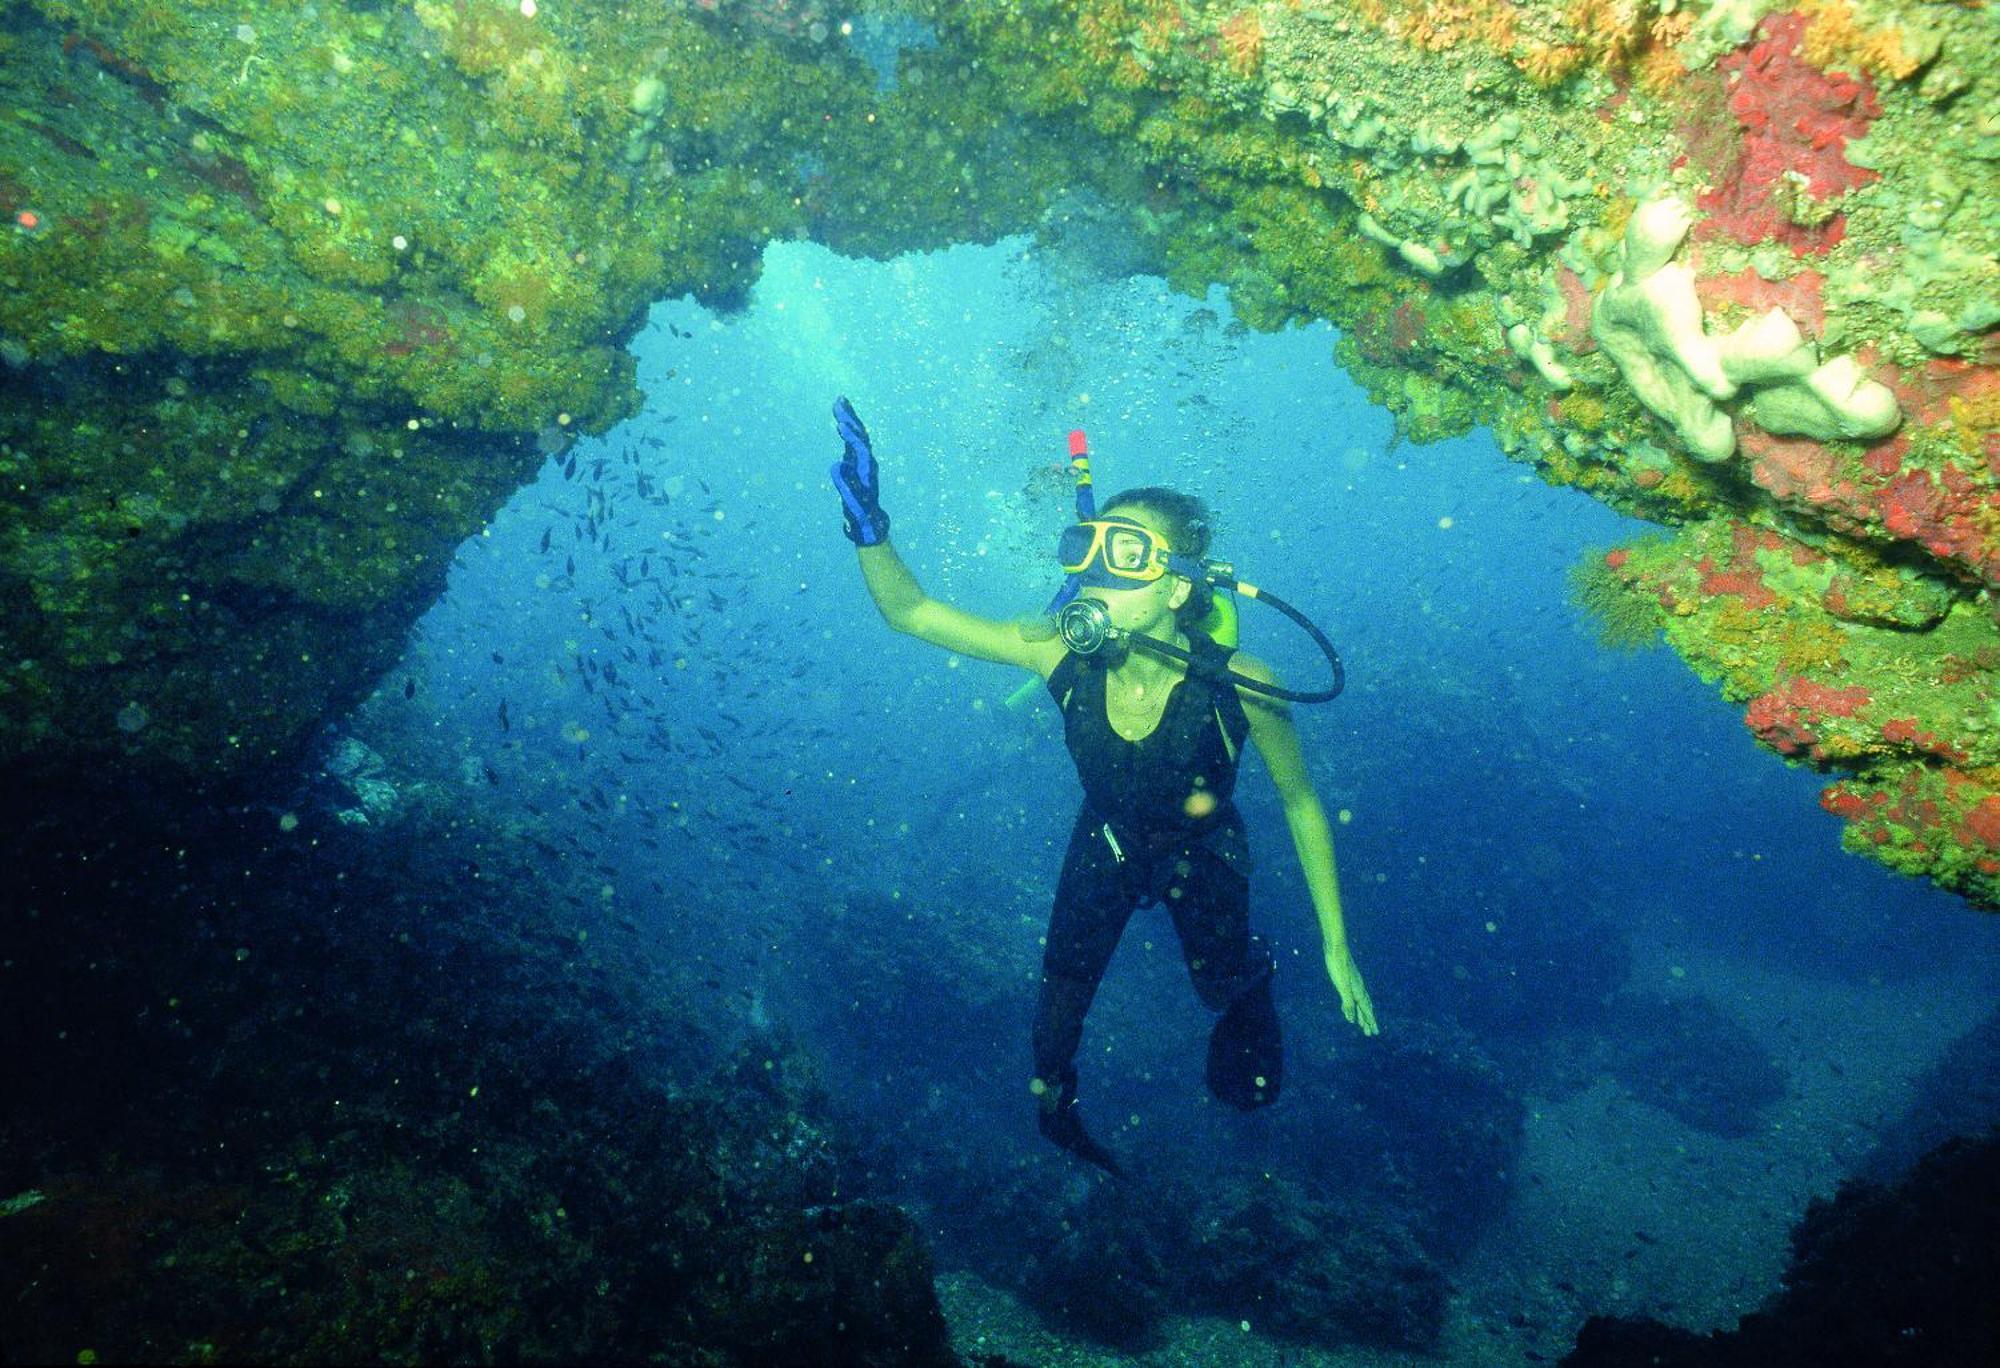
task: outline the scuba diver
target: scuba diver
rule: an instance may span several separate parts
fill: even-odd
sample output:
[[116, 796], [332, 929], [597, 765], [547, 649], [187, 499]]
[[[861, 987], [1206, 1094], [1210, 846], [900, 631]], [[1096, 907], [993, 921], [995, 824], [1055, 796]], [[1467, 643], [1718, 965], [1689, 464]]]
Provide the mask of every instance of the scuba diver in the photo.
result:
[[[1218, 1017], [1209, 1042], [1205, 1080], [1216, 1098], [1246, 1112], [1275, 1102], [1282, 1084], [1282, 1045], [1271, 993], [1274, 956], [1248, 923], [1249, 846], [1232, 794], [1244, 741], [1255, 745], [1277, 787], [1322, 933], [1324, 962], [1348, 1021], [1370, 1036], [1378, 1032], [1373, 1005], [1347, 945], [1329, 824], [1312, 784], [1287, 703], [1327, 701], [1341, 689], [1339, 659], [1317, 627], [1269, 593], [1235, 579], [1228, 565], [1202, 559], [1209, 546], [1208, 516], [1200, 499], [1151, 486], [1122, 492], [1096, 510], [1083, 433], [1071, 434], [1079, 520], [1063, 531], [1058, 554], [1068, 579], [1048, 615], [1020, 622], [983, 618], [927, 596], [890, 543], [869, 434], [845, 396], [833, 408], [845, 451], [831, 471], [867, 589], [890, 628], [965, 655], [1021, 667], [1040, 677], [1059, 706], [1085, 798], [1069, 838], [1048, 928], [1032, 1037], [1039, 1130], [1057, 1145], [1121, 1177], [1116, 1158], [1088, 1134], [1078, 1109], [1076, 1057], [1087, 1012], [1128, 920], [1142, 902], [1166, 905], [1198, 996]], [[1334, 668], [1334, 688], [1307, 694], [1283, 688], [1263, 662], [1216, 642], [1216, 631], [1234, 642], [1234, 615], [1215, 587], [1272, 604], [1310, 632]]]

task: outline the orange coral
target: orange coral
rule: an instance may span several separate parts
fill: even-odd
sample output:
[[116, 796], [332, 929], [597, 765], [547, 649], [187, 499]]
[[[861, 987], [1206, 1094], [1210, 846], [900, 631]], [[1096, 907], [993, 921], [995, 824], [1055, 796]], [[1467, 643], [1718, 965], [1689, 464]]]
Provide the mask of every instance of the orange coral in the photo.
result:
[[1409, 44], [1427, 51], [1442, 51], [1475, 37], [1502, 51], [1513, 42], [1513, 10], [1503, 3], [1496, 6], [1491, 0], [1440, 0], [1395, 19], [1392, 31]]
[[1569, 0], [1564, 9], [1564, 21], [1586, 55], [1608, 68], [1618, 65], [1637, 46], [1647, 31], [1642, 18], [1651, 0]]
[[1254, 9], [1246, 9], [1233, 15], [1221, 25], [1219, 35], [1231, 69], [1239, 76], [1247, 79], [1254, 74], [1258, 66], [1265, 37], [1260, 18]]
[[1477, 36], [1482, 42], [1495, 51], [1503, 54], [1511, 50], [1515, 40], [1516, 11], [1510, 6], [1501, 4], [1490, 10], [1476, 25]]
[[1686, 76], [1686, 68], [1677, 55], [1668, 46], [1652, 45], [1643, 50], [1633, 64], [1633, 77], [1636, 85], [1647, 93], [1657, 96], [1667, 95]]
[[1552, 86], [1561, 82], [1581, 66], [1588, 55], [1582, 47], [1574, 45], [1531, 44], [1516, 60], [1517, 65], [1536, 85]]
[[1187, 22], [1175, 5], [1158, 6], [1139, 26], [1133, 40], [1138, 50], [1150, 55], [1162, 55], [1170, 49], [1177, 34], [1185, 30]]
[[1914, 73], [1921, 62], [1904, 48], [1901, 32], [1893, 26], [1872, 30], [1863, 29], [1848, 0], [1801, 0], [1796, 8], [1809, 19], [1800, 52], [1810, 64], [1821, 69], [1858, 69], [1869, 74], [1902, 80]]
[[1653, 42], [1661, 47], [1670, 47], [1685, 38], [1692, 29], [1694, 20], [1692, 13], [1684, 10], [1673, 14], [1660, 16], [1650, 25], [1649, 32]]
[[1120, 56], [1113, 66], [1111, 78], [1113, 85], [1121, 89], [1137, 89], [1148, 85], [1152, 78], [1151, 74], [1130, 52]]

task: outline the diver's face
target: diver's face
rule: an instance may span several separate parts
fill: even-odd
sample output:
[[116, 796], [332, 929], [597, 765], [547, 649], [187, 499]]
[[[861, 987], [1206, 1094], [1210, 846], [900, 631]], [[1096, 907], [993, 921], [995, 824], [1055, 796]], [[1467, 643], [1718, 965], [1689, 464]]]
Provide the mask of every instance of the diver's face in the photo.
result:
[[[1194, 586], [1185, 578], [1170, 574], [1150, 582], [1134, 582], [1134, 587], [1113, 589], [1093, 585], [1081, 588], [1080, 595], [1104, 603], [1114, 625], [1122, 630], [1140, 632], [1150, 636], [1172, 638], [1174, 611], [1186, 601]], [[1141, 505], [1120, 505], [1102, 511], [1138, 522], [1164, 537], [1169, 535], [1167, 527], [1154, 511]]]

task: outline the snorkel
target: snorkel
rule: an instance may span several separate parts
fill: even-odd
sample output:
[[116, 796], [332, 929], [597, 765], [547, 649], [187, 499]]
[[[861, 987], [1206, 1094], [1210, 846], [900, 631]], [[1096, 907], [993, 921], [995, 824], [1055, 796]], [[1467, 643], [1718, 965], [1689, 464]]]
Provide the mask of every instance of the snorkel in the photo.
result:
[[[1305, 630], [1327, 659], [1332, 671], [1331, 687], [1316, 692], [1297, 691], [1255, 680], [1229, 669], [1214, 670], [1171, 642], [1116, 627], [1105, 603], [1079, 594], [1086, 583], [1114, 589], [1133, 587], [1095, 574], [1094, 564], [1069, 574], [1047, 609], [1068, 650], [1085, 658], [1122, 647], [1137, 647], [1179, 661], [1192, 672], [1219, 683], [1224, 679], [1256, 693], [1290, 702], [1313, 704], [1332, 701], [1344, 690], [1344, 668], [1335, 648], [1321, 630], [1293, 606], [1266, 590], [1235, 577], [1232, 564], [1216, 560], [1198, 560], [1170, 551], [1165, 558], [1167, 572], [1233, 595], [1269, 604]], [[1077, 523], [1098, 521], [1085, 432], [1079, 429], [1069, 433], [1070, 463], [1076, 479]], [[1233, 601], [1218, 595], [1203, 628], [1216, 637], [1215, 627], [1225, 629], [1233, 645], [1235, 616]]]
[[[1069, 433], [1070, 466], [1075, 484], [1076, 521], [1080, 523], [1096, 518], [1095, 494], [1090, 468], [1086, 434], [1081, 428]], [[1045, 611], [1046, 616], [1056, 616], [1078, 596], [1082, 584], [1080, 575], [1070, 574]]]

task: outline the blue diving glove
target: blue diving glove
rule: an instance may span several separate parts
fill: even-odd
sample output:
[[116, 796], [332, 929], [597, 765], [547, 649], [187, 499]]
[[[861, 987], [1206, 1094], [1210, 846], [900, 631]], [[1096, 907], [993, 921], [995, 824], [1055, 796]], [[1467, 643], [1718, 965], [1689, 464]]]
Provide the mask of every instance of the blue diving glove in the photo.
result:
[[831, 478], [842, 499], [846, 536], [858, 546], [874, 546], [887, 538], [890, 520], [879, 504], [879, 468], [874, 458], [868, 432], [847, 398], [843, 395], [834, 403], [833, 412], [845, 449], [842, 460], [830, 467]]

